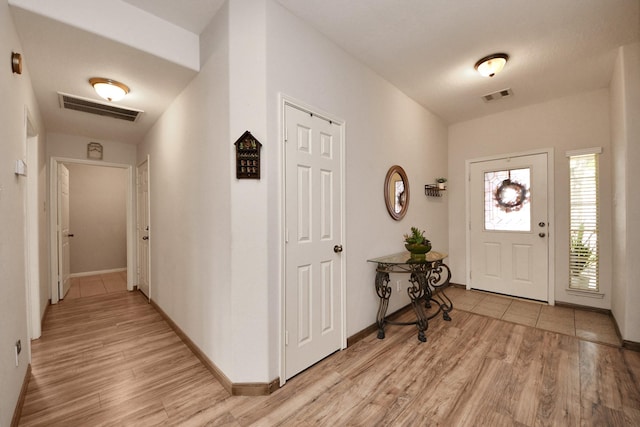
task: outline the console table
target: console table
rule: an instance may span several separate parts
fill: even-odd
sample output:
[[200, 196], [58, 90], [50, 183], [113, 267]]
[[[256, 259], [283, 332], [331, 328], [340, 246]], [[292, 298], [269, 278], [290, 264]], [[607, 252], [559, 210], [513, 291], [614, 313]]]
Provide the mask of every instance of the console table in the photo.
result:
[[[425, 332], [428, 327], [428, 320], [433, 318], [441, 312], [444, 320], [451, 321], [449, 313], [453, 308], [453, 304], [443, 291], [450, 283], [451, 273], [449, 267], [442, 261], [448, 255], [434, 251], [427, 252], [425, 260], [413, 260], [409, 252], [400, 253], [367, 260], [367, 262], [377, 263], [375, 283], [376, 292], [380, 299], [376, 322], [378, 327], [378, 339], [384, 339], [385, 335], [384, 329], [386, 324], [403, 325], [416, 325], [418, 329], [418, 339], [422, 342], [426, 342]], [[392, 290], [389, 277], [389, 273], [399, 273], [410, 274], [409, 280], [410, 284], [407, 290], [416, 318], [415, 322], [395, 322], [387, 319], [386, 314]], [[425, 308], [431, 308], [433, 303], [437, 305], [437, 311], [427, 316]]]

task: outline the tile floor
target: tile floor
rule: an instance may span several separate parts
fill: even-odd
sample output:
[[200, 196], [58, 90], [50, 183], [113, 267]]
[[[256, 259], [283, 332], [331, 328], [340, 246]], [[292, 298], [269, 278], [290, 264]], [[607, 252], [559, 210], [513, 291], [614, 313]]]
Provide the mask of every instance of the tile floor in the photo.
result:
[[576, 337], [590, 341], [617, 346], [621, 346], [621, 341], [616, 332], [612, 316], [597, 312], [549, 305], [542, 303], [477, 291], [456, 287], [451, 287], [445, 291], [453, 302], [454, 308], [504, 320]]
[[126, 271], [121, 271], [89, 276], [75, 277], [71, 278], [71, 285], [65, 299], [72, 299], [91, 296], [102, 295], [117, 292], [123, 292], [127, 290], [126, 285]]

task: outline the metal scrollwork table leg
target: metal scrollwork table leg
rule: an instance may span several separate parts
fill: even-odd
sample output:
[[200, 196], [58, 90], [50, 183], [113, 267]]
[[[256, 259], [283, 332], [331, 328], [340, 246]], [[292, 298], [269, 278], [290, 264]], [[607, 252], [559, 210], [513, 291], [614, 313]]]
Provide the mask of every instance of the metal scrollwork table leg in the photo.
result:
[[388, 272], [378, 271], [376, 275], [375, 284], [377, 295], [379, 296], [380, 300], [376, 319], [378, 327], [378, 332], [377, 339], [385, 339], [384, 325], [385, 327], [385, 318], [390, 296], [392, 292], [392, 288], [388, 284], [390, 280]]
[[[451, 321], [449, 313], [453, 308], [453, 303], [446, 295], [444, 290], [449, 284], [451, 276], [450, 268], [440, 261], [429, 264], [416, 265], [403, 272], [411, 274], [409, 279], [410, 285], [407, 290], [416, 318], [415, 322], [396, 322], [386, 319], [386, 315], [392, 290], [389, 284], [390, 280], [389, 273], [395, 271], [381, 264], [377, 270], [375, 281], [376, 292], [380, 300], [376, 320], [378, 328], [377, 339], [385, 339], [384, 329], [386, 324], [405, 325], [416, 325], [418, 332], [418, 338], [422, 343], [427, 341], [425, 332], [428, 328], [428, 321], [436, 316], [441, 312], [445, 321]], [[437, 311], [428, 317], [424, 308], [431, 308], [433, 302], [438, 307]]]

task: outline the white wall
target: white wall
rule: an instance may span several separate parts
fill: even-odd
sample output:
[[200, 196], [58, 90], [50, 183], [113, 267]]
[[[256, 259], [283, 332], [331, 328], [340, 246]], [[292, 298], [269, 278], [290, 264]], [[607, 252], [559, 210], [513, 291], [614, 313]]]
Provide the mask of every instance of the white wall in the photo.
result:
[[636, 188], [640, 178], [640, 170], [637, 166], [640, 159], [640, 125], [637, 119], [640, 115], [640, 44], [620, 47], [611, 83], [611, 109], [614, 183], [613, 228], [614, 232], [613, 249], [614, 274], [613, 279], [615, 286], [613, 290], [612, 311], [624, 340], [640, 342], [640, 312], [637, 308], [637, 303], [640, 299], [640, 264], [636, 261], [640, 250], [640, 194]]
[[[0, 214], [0, 226], [0, 425], [6, 426], [10, 424], [30, 358], [30, 349], [27, 316], [26, 288], [27, 284], [25, 261], [25, 202], [26, 178], [14, 175], [15, 163], [17, 159], [26, 159], [26, 134], [25, 107], [28, 108], [34, 120], [33, 124], [41, 136], [45, 132], [29, 79], [28, 58], [24, 58], [23, 75], [13, 74], [9, 65], [9, 58], [12, 51], [18, 52], [22, 51], [6, 0], [0, 1], [0, 55], [8, 60], [0, 67], [0, 88], [2, 95], [0, 106]], [[15, 366], [14, 344], [19, 339], [22, 344], [22, 351], [19, 357], [19, 367]], [[40, 174], [39, 165], [31, 165], [30, 173]]]
[[[233, 382], [266, 382], [278, 377], [279, 356], [281, 213], [281, 160], [278, 94], [285, 93], [346, 120], [347, 210], [345, 253], [347, 260], [347, 324], [349, 336], [374, 323], [378, 302], [374, 288], [374, 266], [365, 259], [403, 250], [402, 235], [413, 225], [425, 228], [437, 249], [447, 251], [446, 199], [426, 199], [422, 186], [437, 176], [446, 175], [446, 128], [444, 123], [270, 0], [256, 1], [242, 0], [225, 4], [201, 37], [208, 59], [204, 59], [201, 72], [179, 96], [138, 147], [138, 160], [151, 155], [151, 296]], [[389, 166], [400, 163], [409, 175], [413, 195], [407, 216], [402, 222], [395, 222], [387, 214], [383, 198], [383, 181]], [[262, 180], [235, 180], [233, 142], [247, 129], [263, 143]], [[409, 303], [405, 292], [394, 296], [391, 310]]]
[[[268, 210], [269, 236], [269, 295], [271, 344], [277, 346], [280, 274], [281, 212], [282, 195], [280, 191], [282, 164], [278, 94], [282, 93], [342, 119], [346, 124], [346, 239], [343, 243], [346, 260], [347, 337], [375, 323], [378, 300], [374, 287], [375, 265], [365, 261], [371, 258], [403, 251], [403, 235], [413, 226], [425, 229], [436, 250], [448, 252], [447, 194], [441, 198], [426, 198], [423, 185], [434, 182], [436, 176], [447, 176], [447, 129], [444, 123], [299, 19], [274, 2], [267, 2], [267, 115], [269, 147], [266, 151], [269, 194]], [[401, 165], [407, 173], [411, 191], [409, 211], [403, 220], [396, 222], [387, 213], [383, 195], [384, 179], [388, 168], [395, 164]], [[400, 294], [394, 290], [389, 309], [389, 313], [409, 303], [405, 286]], [[406, 277], [395, 277], [391, 280], [401, 279], [406, 282]]]
[[[554, 147], [555, 217], [549, 220], [555, 222], [555, 300], [564, 302], [610, 309], [612, 288], [612, 260], [611, 256], [612, 240], [612, 184], [609, 112], [609, 90], [603, 89], [597, 91], [564, 98], [452, 125], [449, 129], [449, 171], [452, 171], [449, 181], [449, 231], [451, 262], [455, 283], [465, 283], [466, 272], [465, 225], [466, 200], [465, 189], [465, 161], [475, 158]], [[569, 209], [569, 175], [566, 151], [597, 146], [604, 147], [600, 160], [600, 285], [604, 297], [600, 299], [574, 295], [567, 292], [569, 277], [568, 257], [569, 249], [568, 215]]]
[[[268, 296], [269, 279], [267, 270], [268, 260], [273, 254], [269, 249], [267, 239], [269, 227], [267, 204], [271, 195], [268, 191], [270, 178], [267, 172], [271, 166], [267, 160], [262, 160], [260, 180], [236, 180], [235, 167], [230, 167], [231, 253], [230, 263], [232, 316], [230, 320], [233, 332], [231, 336], [234, 359], [231, 375], [237, 382], [270, 381], [277, 377], [277, 373], [269, 371], [270, 354], [269, 344], [273, 337], [269, 335], [269, 319], [277, 310], [269, 305]], [[274, 142], [267, 137], [266, 64], [269, 52], [265, 52], [266, 40], [265, 0], [234, 0], [229, 2], [229, 84], [230, 92], [229, 117], [230, 143], [235, 142], [247, 129], [263, 144], [261, 156], [266, 156], [275, 149]], [[235, 147], [227, 158], [228, 165], [235, 165]]]
[[[171, 105], [138, 146], [138, 158], [141, 162], [149, 153], [150, 159], [151, 297], [223, 372], [235, 381], [234, 372], [236, 360], [242, 361], [232, 347], [233, 321], [234, 307], [231, 302], [232, 280], [230, 270], [231, 254], [231, 149], [234, 141], [229, 133], [229, 64], [228, 5], [224, 5], [201, 36], [203, 57], [201, 71]], [[250, 332], [241, 336], [246, 340], [253, 340]], [[245, 268], [251, 268], [250, 260], [246, 260]]]
[[128, 179], [128, 171], [122, 168], [97, 166], [73, 163], [65, 164], [69, 170], [70, 229], [74, 236], [71, 240], [70, 253], [70, 262], [71, 274], [98, 272], [108, 270], [127, 269], [127, 231], [126, 210]]
[[136, 146], [115, 141], [108, 141], [92, 139], [88, 137], [56, 133], [47, 133], [47, 158], [56, 157], [83, 160], [87, 160], [87, 144], [91, 142], [99, 142], [103, 147], [103, 157], [102, 162], [126, 165], [136, 165]]

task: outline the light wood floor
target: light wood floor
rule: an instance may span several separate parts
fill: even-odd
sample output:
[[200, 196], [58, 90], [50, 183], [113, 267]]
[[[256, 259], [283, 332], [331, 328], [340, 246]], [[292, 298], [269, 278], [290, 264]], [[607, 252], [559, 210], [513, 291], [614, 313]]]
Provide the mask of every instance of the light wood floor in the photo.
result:
[[426, 343], [419, 343], [413, 326], [388, 326], [385, 340], [378, 340], [375, 333], [299, 374], [270, 396], [246, 397], [229, 396], [140, 294], [122, 291], [81, 298], [73, 298], [51, 307], [44, 322], [42, 338], [33, 342], [32, 374], [20, 422], [24, 426], [172, 425], [286, 426], [341, 426], [345, 425], [414, 426], [640, 426], [640, 353], [585, 340], [577, 337], [454, 309], [450, 323], [438, 316], [430, 322]]

